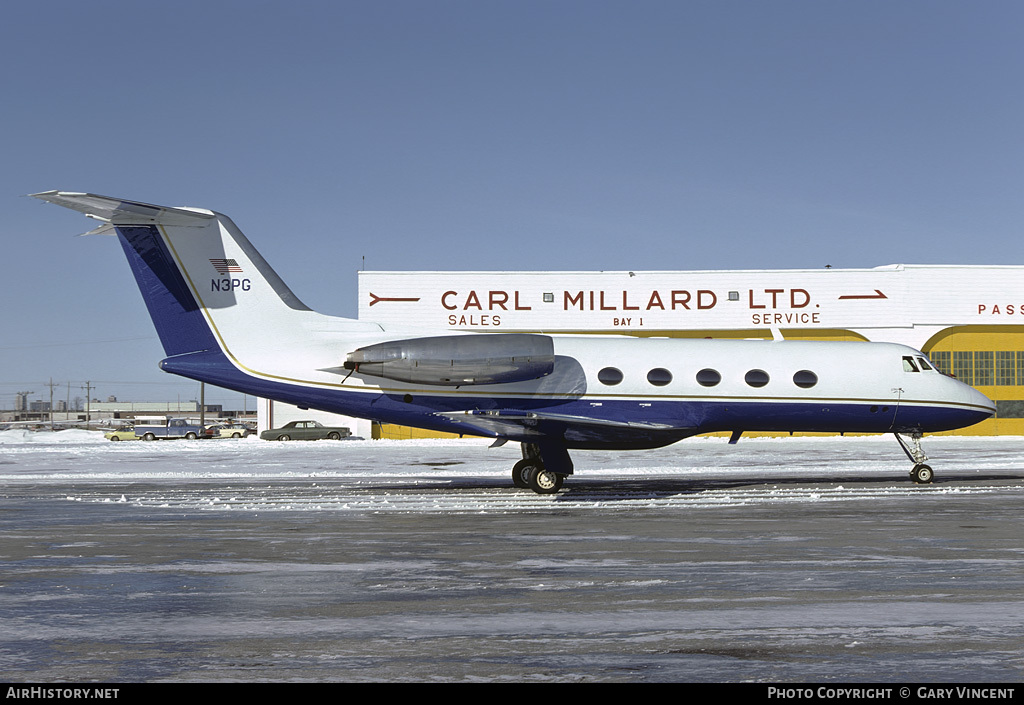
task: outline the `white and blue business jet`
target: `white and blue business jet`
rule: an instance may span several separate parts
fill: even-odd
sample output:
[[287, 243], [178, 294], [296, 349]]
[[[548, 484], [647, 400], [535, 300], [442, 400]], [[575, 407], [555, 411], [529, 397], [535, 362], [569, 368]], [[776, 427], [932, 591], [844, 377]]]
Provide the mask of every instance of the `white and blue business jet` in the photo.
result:
[[296, 405], [383, 422], [521, 442], [523, 457], [512, 470], [513, 484], [545, 494], [557, 492], [573, 470], [570, 449], [647, 449], [665, 446], [698, 433], [729, 432], [733, 443], [746, 431], [893, 433], [911, 461], [914, 482], [929, 483], [934, 476], [920, 445], [920, 434], [966, 427], [992, 416], [995, 404], [975, 389], [938, 372], [921, 351], [889, 343], [667, 339], [570, 335], [465, 333], [424, 337], [388, 329], [378, 323], [321, 315], [309, 309], [291, 291], [228, 217], [205, 209], [159, 206], [83, 193], [52, 191], [33, 195], [104, 222], [94, 232], [117, 233], [167, 355], [160, 365], [165, 371], [218, 386]]

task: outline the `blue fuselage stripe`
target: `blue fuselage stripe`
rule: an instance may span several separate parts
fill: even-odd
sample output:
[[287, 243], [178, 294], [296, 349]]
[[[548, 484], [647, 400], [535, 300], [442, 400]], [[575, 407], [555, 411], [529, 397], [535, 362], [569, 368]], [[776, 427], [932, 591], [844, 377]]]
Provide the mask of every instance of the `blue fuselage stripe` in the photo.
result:
[[[635, 446], [660, 445], [691, 435], [719, 431], [803, 431], [881, 433], [915, 430], [930, 432], [954, 429], [980, 421], [990, 415], [988, 411], [948, 405], [920, 405], [884, 406], [869, 402], [847, 401], [810, 401], [706, 400], [602, 400], [597, 408], [590, 399], [548, 399], [532, 397], [499, 400], [484, 396], [430, 394], [422, 396], [318, 387], [264, 379], [240, 371], [218, 350], [166, 359], [161, 364], [163, 370], [223, 387], [300, 406], [384, 422], [473, 435], [494, 436], [494, 432], [472, 426], [472, 417], [460, 422], [435, 414], [439, 412], [475, 409], [497, 409], [546, 410], [560, 414], [626, 423], [663, 424], [672, 428], [631, 428], [627, 434], [607, 433], [609, 445], [620, 445], [626, 437], [636, 438]], [[511, 430], [497, 434], [516, 440], [530, 440], [530, 433]], [[601, 443], [581, 440], [577, 447], [599, 447]], [[566, 435], [567, 446], [573, 447], [572, 432]]]

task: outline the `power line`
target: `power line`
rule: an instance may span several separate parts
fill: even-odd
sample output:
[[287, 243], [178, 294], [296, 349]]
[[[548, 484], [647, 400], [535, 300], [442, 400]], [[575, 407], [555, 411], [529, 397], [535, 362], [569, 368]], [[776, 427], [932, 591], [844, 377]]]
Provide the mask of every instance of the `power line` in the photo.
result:
[[0, 350], [22, 350], [39, 348], [60, 347], [75, 347], [85, 345], [131, 342], [135, 341], [152, 340], [156, 340], [156, 336], [144, 336], [137, 337], [83, 341], [56, 342], [23, 344], [16, 345], [0, 346]]

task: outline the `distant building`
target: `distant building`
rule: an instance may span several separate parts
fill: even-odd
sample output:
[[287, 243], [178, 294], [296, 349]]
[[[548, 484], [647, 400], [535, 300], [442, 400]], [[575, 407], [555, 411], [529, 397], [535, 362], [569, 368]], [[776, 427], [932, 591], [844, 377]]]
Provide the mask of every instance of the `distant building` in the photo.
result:
[[[113, 401], [100, 402], [93, 400], [90, 405], [90, 412], [96, 416], [115, 418], [132, 418], [139, 415], [198, 416], [202, 410], [198, 402], [190, 400], [186, 402], [149, 402]], [[217, 418], [223, 413], [223, 405], [206, 404], [204, 412], [213, 418]]]

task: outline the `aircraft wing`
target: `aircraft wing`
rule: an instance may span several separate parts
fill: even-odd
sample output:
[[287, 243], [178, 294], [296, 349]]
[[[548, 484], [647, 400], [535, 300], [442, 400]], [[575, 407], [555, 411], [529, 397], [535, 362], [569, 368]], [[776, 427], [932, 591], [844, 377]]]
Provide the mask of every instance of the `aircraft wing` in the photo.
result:
[[650, 447], [671, 443], [694, 434], [695, 429], [676, 427], [664, 424], [608, 420], [539, 411], [505, 410], [471, 410], [454, 412], [440, 412], [435, 414], [472, 428], [487, 435], [525, 440], [546, 437], [564, 438], [567, 442], [583, 444], [598, 441], [603, 443], [616, 442], [627, 446]]

